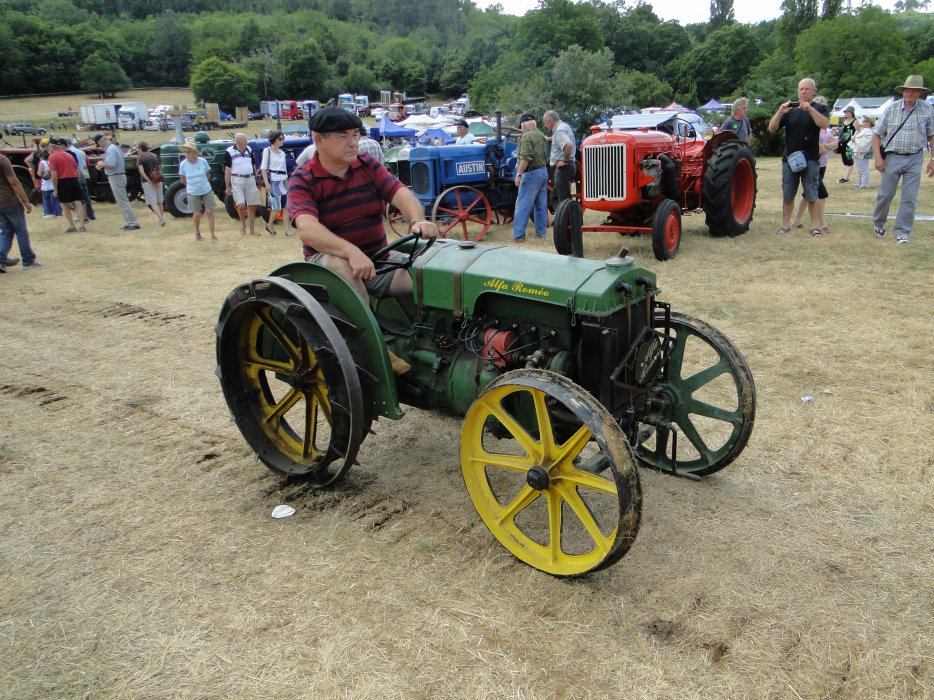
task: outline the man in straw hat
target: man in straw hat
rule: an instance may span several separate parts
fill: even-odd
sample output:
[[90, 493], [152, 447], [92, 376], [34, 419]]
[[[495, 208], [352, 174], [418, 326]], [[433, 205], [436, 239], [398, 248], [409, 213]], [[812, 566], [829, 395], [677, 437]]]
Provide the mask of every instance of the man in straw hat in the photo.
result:
[[[894, 197], [900, 178], [902, 182], [901, 198], [894, 229], [896, 243], [908, 244], [914, 219], [924, 158], [925, 145], [934, 150], [934, 107], [920, 98], [931, 90], [924, 86], [923, 75], [909, 75], [904, 85], [894, 88], [903, 97], [888, 107], [876, 126], [872, 144], [875, 167], [882, 175], [873, 215], [874, 233], [881, 238], [886, 235], [886, 222], [891, 202]], [[926, 170], [928, 178], [934, 176], [934, 162], [929, 158]]]

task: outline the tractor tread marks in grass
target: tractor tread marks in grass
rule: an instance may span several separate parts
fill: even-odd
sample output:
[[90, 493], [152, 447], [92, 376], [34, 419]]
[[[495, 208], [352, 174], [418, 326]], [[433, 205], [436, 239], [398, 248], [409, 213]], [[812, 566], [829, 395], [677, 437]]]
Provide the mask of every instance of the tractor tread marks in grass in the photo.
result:
[[702, 205], [706, 215], [706, 222], [711, 236], [718, 237], [728, 236], [733, 237], [743, 234], [749, 229], [755, 207], [756, 187], [756, 179], [755, 160], [747, 145], [739, 140], [728, 140], [719, 146], [710, 159], [704, 176]]

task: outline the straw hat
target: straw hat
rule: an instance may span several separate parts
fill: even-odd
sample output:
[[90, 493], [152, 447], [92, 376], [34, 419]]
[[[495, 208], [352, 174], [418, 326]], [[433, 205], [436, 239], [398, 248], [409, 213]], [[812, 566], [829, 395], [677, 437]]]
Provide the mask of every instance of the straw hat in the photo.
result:
[[924, 78], [920, 75], [909, 75], [903, 86], [898, 86], [894, 88], [895, 92], [901, 95], [904, 89], [918, 89], [924, 94], [931, 92], [931, 90], [924, 87]]
[[191, 150], [199, 153], [198, 147], [196, 143], [187, 141], [179, 145], [179, 150]]

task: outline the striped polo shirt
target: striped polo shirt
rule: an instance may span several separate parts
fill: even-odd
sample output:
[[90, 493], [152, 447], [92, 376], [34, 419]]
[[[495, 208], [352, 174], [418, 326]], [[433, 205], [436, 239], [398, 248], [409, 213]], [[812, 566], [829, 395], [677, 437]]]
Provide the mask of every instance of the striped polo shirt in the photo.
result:
[[[288, 210], [293, 222], [302, 214], [312, 215], [332, 233], [356, 245], [367, 255], [371, 255], [386, 245], [386, 237], [383, 225], [384, 202], [389, 202], [404, 185], [379, 163], [369, 156], [359, 155], [343, 178], [333, 175], [324, 168], [316, 154], [304, 166], [296, 170], [289, 179], [288, 194]], [[318, 251], [303, 243], [303, 252], [306, 259]]]

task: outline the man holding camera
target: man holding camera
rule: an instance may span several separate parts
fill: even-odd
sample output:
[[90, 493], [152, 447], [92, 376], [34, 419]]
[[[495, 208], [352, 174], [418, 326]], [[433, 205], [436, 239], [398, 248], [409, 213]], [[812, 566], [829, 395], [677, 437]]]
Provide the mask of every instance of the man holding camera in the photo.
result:
[[776, 233], [785, 234], [790, 232], [790, 221], [800, 181], [812, 223], [817, 222], [816, 205], [819, 181], [819, 132], [830, 125], [826, 107], [812, 102], [817, 90], [815, 81], [811, 78], [803, 78], [798, 85], [798, 100], [783, 103], [768, 124], [768, 131], [777, 132], [780, 128], [785, 127], [785, 151], [782, 161], [782, 226]]

